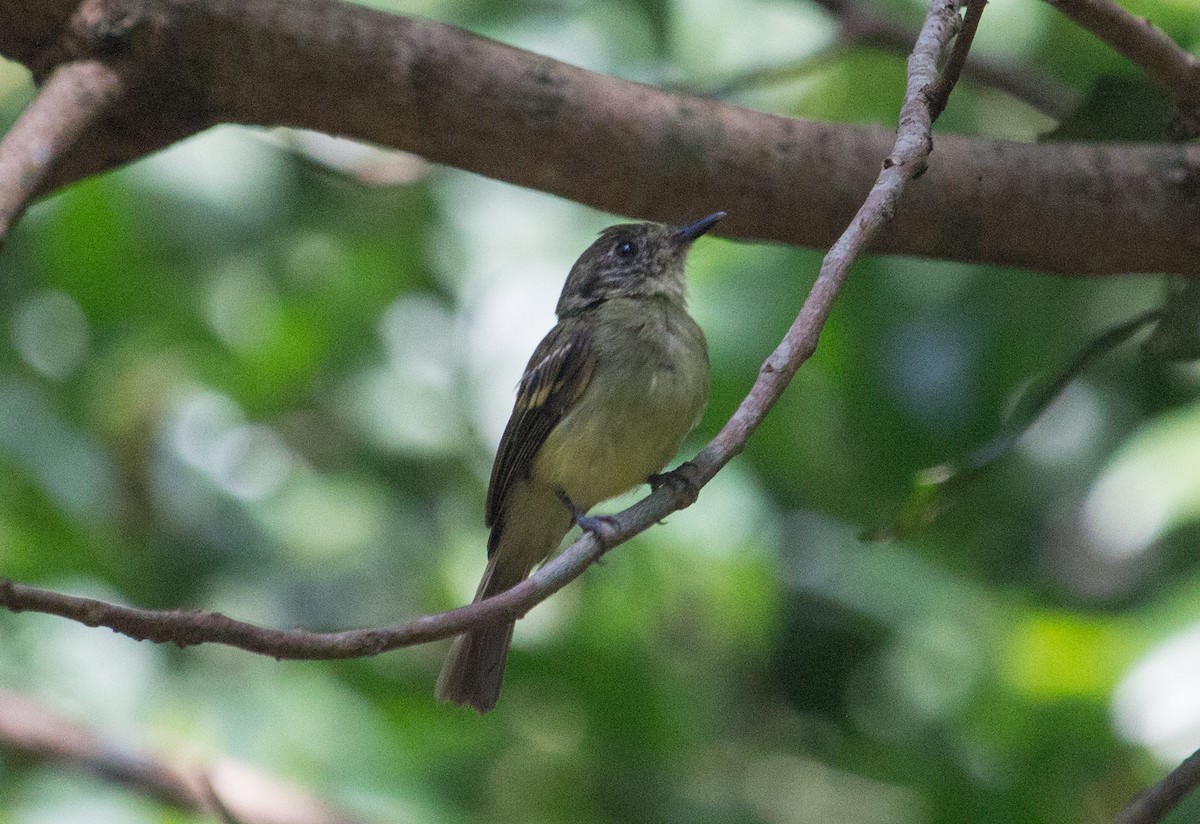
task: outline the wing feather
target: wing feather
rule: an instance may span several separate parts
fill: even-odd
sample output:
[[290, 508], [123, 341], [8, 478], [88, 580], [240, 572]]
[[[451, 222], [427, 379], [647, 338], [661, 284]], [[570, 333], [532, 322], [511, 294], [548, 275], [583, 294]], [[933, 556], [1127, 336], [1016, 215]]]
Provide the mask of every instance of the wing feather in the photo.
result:
[[[591, 381], [595, 365], [589, 336], [586, 329], [559, 325], [545, 337], [534, 352], [518, 387], [517, 400], [501, 441], [493, 468], [486, 502], [485, 525], [491, 527], [499, 524], [508, 495], [514, 482], [528, 477], [536, 454], [552, 430], [576, 404]], [[489, 544], [489, 557], [494, 551], [496, 530]]]

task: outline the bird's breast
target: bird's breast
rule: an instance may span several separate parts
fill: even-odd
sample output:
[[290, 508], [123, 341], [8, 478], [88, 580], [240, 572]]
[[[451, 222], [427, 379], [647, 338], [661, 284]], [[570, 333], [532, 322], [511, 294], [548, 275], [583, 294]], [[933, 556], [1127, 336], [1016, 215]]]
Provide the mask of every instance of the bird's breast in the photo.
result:
[[622, 331], [628, 337], [597, 336], [596, 371], [586, 392], [574, 408], [549, 435], [535, 459], [531, 473], [535, 479], [566, 492], [576, 506], [586, 510], [597, 503], [628, 491], [662, 469], [671, 459], [704, 410], [708, 391], [708, 364], [702, 336], [689, 318], [684, 317], [691, 328], [679, 335], [670, 329], [653, 330], [650, 334]]

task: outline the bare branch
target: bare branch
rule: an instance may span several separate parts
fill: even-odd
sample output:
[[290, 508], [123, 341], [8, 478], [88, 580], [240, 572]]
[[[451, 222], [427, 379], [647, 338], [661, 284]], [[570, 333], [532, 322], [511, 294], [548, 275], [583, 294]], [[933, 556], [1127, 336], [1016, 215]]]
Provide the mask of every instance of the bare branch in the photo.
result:
[[926, 160], [932, 149], [932, 113], [929, 100], [938, 83], [937, 65], [948, 42], [960, 26], [956, 0], [934, 0], [909, 61], [909, 77], [895, 142], [867, 199], [823, 261], [820, 272], [798, 316], [777, 349], [764, 364], [750, 393], [715, 439], [694, 460], [704, 481], [743, 449], [745, 441], [764, 419], [766, 413], [780, 396], [801, 364], [815, 351], [824, 322], [855, 258], [863, 251], [895, 213], [899, 198], [908, 182], [926, 170]]
[[225, 757], [209, 767], [186, 764], [129, 748], [117, 742], [104, 739], [82, 724], [64, 718], [39, 702], [18, 693], [0, 689], [0, 749], [36, 760], [55, 763], [81, 770], [177, 808], [244, 824], [364, 824], [360, 818], [334, 811], [297, 786]]
[[612, 526], [602, 537], [590, 532], [517, 586], [485, 600], [398, 626], [328, 633], [262, 628], [215, 613], [142, 610], [36, 588], [0, 579], [0, 607], [15, 611], [38, 611], [62, 616], [92, 626], [104, 626], [134, 638], [187, 646], [205, 642], [220, 643], [282, 659], [342, 658], [369, 655], [449, 637], [490, 622], [516, 619], [582, 574], [585, 569], [608, 551], [694, 501], [699, 490], [739, 452], [800, 367], [814, 353], [820, 332], [852, 263], [893, 216], [906, 183], [922, 172], [932, 147], [930, 101], [938, 80], [937, 65], [959, 26], [960, 0], [935, 0], [909, 61], [909, 78], [895, 142], [868, 197], [824, 261], [819, 274], [792, 327], [763, 366], [749, 394], [719, 434], [693, 460], [676, 471], [676, 482], [662, 484], [651, 495], [610, 519]]
[[[995, 89], [1024, 102], [1056, 120], [1061, 120], [1071, 113], [1079, 103], [1079, 95], [1075, 90], [1052, 78], [1004, 61], [974, 54], [962, 69], [963, 75], [976, 84]], [[859, 43], [894, 52], [908, 53], [916, 37], [916, 31], [895, 20], [893, 15], [884, 15], [858, 0], [812, 0], [839, 19], [842, 42]]]
[[1180, 111], [1184, 138], [1200, 134], [1200, 60], [1180, 46], [1148, 20], [1137, 17], [1110, 0], [1045, 0], [1050, 4], [1144, 70], [1153, 81], [1172, 95]]
[[938, 82], [936, 89], [931, 93], [932, 100], [930, 106], [933, 119], [939, 117], [947, 104], [950, 93], [957, 83], [963, 71], [987, 0], [967, 0], [967, 13], [951, 54]]
[[96, 123], [121, 95], [125, 84], [114, 69], [95, 60], [65, 63], [55, 70], [40, 92], [0, 143], [0, 242], [6, 236], [11, 227], [38, 191], [60, 157], [74, 146], [82, 134]]
[[[872, 186], [877, 162], [890, 151], [894, 135], [887, 130], [808, 122], [765, 114], [596, 74], [436, 23], [401, 17], [335, 0], [140, 0], [123, 4], [149, 17], [149, 23], [132, 26], [127, 56], [138, 84], [104, 124], [58, 162], [44, 186], [46, 191], [130, 160], [216, 122], [297, 126], [400, 148], [433, 160], [626, 215], [671, 222], [701, 209], [729, 211], [720, 231], [730, 236], [829, 248]], [[1025, 144], [945, 135], [939, 137], [938, 162], [907, 194], [894, 219], [873, 242], [872, 251], [1026, 267], [1061, 274], [1191, 273], [1200, 248], [1195, 226], [1200, 217], [1200, 145]], [[35, 50], [25, 36], [46, 36], [46, 20], [58, 20], [69, 0], [0, 0], [0, 53], [20, 58]]]
[[1113, 824], [1158, 824], [1166, 819], [1170, 812], [1186, 797], [1200, 786], [1200, 750], [1187, 758], [1175, 769], [1159, 782], [1141, 794], [1123, 811]]

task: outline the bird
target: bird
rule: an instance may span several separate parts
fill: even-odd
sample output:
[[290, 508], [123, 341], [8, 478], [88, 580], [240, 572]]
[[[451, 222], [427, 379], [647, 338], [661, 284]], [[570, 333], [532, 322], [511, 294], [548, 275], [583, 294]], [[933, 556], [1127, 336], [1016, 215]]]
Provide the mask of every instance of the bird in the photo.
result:
[[[556, 307], [557, 323], [537, 346], [518, 384], [516, 402], [497, 451], [486, 496], [485, 523], [490, 529], [487, 566], [474, 598], [476, 602], [514, 587], [555, 550], [574, 524], [596, 531], [598, 523], [585, 514], [595, 505], [657, 478], [702, 415], [708, 402], [709, 364], [705, 335], [686, 309], [685, 260], [692, 243], [726, 216], [717, 212], [679, 227], [647, 222], [607, 227], [571, 267]], [[472, 707], [482, 715], [496, 706], [515, 622], [500, 622], [472, 629], [456, 640], [436, 683], [439, 700]]]

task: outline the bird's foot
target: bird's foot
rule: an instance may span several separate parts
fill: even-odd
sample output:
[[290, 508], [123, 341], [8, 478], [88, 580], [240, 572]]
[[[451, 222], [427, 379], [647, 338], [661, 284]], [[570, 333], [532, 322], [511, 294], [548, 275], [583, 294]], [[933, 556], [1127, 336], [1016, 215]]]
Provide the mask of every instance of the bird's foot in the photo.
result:
[[664, 485], [670, 487], [680, 495], [684, 507], [689, 506], [697, 500], [701, 484], [696, 474], [697, 468], [689, 460], [670, 472], [652, 475], [646, 480], [654, 492]]
[[572, 517], [575, 523], [584, 531], [593, 533], [603, 545], [608, 546], [616, 537], [619, 530], [617, 519], [611, 516], [588, 516], [575, 505], [563, 490], [558, 490], [557, 495]]

